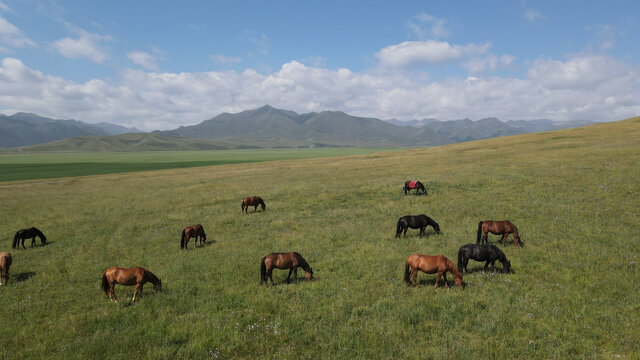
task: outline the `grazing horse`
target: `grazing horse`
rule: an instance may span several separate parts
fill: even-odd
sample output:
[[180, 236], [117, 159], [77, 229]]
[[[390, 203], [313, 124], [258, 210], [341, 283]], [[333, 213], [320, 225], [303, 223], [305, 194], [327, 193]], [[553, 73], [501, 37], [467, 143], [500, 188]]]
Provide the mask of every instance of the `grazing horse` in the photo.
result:
[[266, 207], [264, 201], [258, 196], [255, 196], [251, 197], [247, 197], [243, 198], [241, 202], [242, 214], [247, 213], [248, 215], [248, 207], [250, 206], [254, 206], [254, 212], [258, 210], [257, 209], [258, 205], [261, 205], [263, 211], [264, 211]]
[[110, 300], [117, 302], [114, 291], [114, 285], [119, 284], [126, 286], [136, 286], [132, 300], [134, 304], [136, 296], [139, 290], [141, 297], [143, 292], [143, 285], [147, 282], [152, 282], [155, 291], [162, 291], [162, 284], [161, 279], [157, 277], [151, 272], [141, 267], [127, 268], [113, 267], [106, 270], [103, 274], [101, 287], [104, 292], [109, 295]]
[[181, 249], [188, 249], [188, 243], [191, 238], [195, 238], [194, 242], [194, 246], [197, 246], [198, 237], [200, 237], [200, 243], [201, 247], [204, 241], [205, 245], [207, 243], [206, 239], [206, 235], [202, 225], [198, 224], [196, 225], [187, 227], [182, 231], [181, 236]]
[[453, 274], [455, 285], [462, 287], [463, 283], [462, 277], [455, 265], [449, 259], [442, 255], [429, 255], [413, 254], [407, 258], [404, 275], [404, 279], [408, 287], [412, 285], [410, 279], [412, 277], [416, 288], [418, 287], [417, 278], [418, 270], [428, 274], [438, 273], [435, 285], [437, 291], [440, 278], [443, 275], [445, 283], [445, 287], [448, 288], [446, 274], [447, 270]]
[[471, 259], [482, 262], [482, 261], [486, 261], [484, 268], [485, 272], [491, 262], [492, 270], [495, 270], [495, 261], [497, 260], [501, 262], [503, 266], [503, 271], [508, 273], [511, 272], [511, 266], [510, 262], [499, 248], [492, 244], [468, 244], [459, 248], [458, 255], [458, 269], [460, 273], [467, 271], [467, 266], [469, 259]]
[[432, 226], [437, 234], [441, 234], [439, 225], [431, 218], [423, 214], [419, 215], [406, 215], [398, 219], [397, 225], [396, 238], [399, 238], [403, 231], [406, 238], [406, 233], [408, 228], [416, 229], [420, 229], [419, 235], [423, 236], [425, 232], [427, 226]]
[[502, 235], [502, 237], [499, 241], [502, 243], [507, 237], [509, 234], [513, 234], [514, 244], [522, 247], [521, 241], [519, 237], [518, 231], [515, 225], [508, 220], [499, 221], [485, 220], [479, 222], [478, 226], [477, 235], [477, 244], [483, 243], [488, 243], [487, 236], [489, 232], [496, 235]]
[[42, 245], [46, 245], [46, 237], [41, 231], [34, 227], [27, 229], [21, 229], [15, 233], [13, 242], [12, 247], [18, 249], [19, 247], [19, 241], [22, 240], [21, 242], [24, 249], [27, 249], [24, 245], [25, 239], [32, 238], [31, 248], [35, 243], [35, 238], [36, 236], [40, 238]]
[[274, 268], [283, 269], [290, 269], [289, 273], [287, 277], [287, 282], [290, 282], [292, 271], [294, 274], [294, 280], [297, 284], [297, 268], [300, 267], [305, 271], [305, 278], [309, 281], [313, 280], [313, 273], [312, 269], [304, 258], [298, 252], [291, 252], [287, 253], [271, 253], [262, 258], [261, 263], [260, 285], [264, 283], [268, 286], [268, 279], [271, 279], [271, 283], [273, 284], [272, 272]]
[[0, 285], [5, 285], [7, 282], [9, 278], [9, 269], [12, 263], [12, 257], [10, 253], [8, 252], [1, 252], [0, 255], [0, 272], [1, 270], [0, 279]]
[[426, 190], [424, 186], [420, 181], [412, 180], [410, 181], [406, 181], [404, 186], [403, 189], [405, 195], [410, 192], [411, 188], [416, 190], [416, 194], [420, 194], [420, 192], [425, 195], [427, 194]]

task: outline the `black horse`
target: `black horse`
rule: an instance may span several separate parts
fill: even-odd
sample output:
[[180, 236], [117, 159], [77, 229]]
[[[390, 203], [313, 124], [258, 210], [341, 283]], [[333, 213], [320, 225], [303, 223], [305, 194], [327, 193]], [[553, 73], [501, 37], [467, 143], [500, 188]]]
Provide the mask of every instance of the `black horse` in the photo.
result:
[[404, 186], [403, 189], [405, 195], [410, 192], [411, 188], [416, 190], [416, 194], [420, 194], [421, 193], [425, 195], [427, 194], [426, 190], [423, 184], [419, 181], [406, 181]]
[[495, 270], [495, 261], [497, 260], [501, 262], [503, 266], [503, 271], [508, 273], [511, 272], [511, 266], [510, 262], [499, 248], [492, 244], [468, 244], [459, 248], [458, 255], [458, 269], [460, 273], [467, 269], [469, 258], [480, 262], [485, 261], [484, 270], [486, 270], [491, 262], [492, 270]]
[[25, 239], [32, 238], [31, 248], [35, 243], [36, 236], [40, 238], [42, 245], [46, 245], [46, 237], [41, 231], [34, 227], [27, 229], [22, 229], [16, 232], [14, 238], [13, 242], [12, 247], [16, 249], [19, 248], [19, 241], [22, 240], [21, 243], [24, 249], [27, 249], [24, 245]]
[[420, 228], [420, 236], [424, 235], [427, 226], [432, 226], [437, 234], [441, 234], [439, 225], [431, 218], [423, 214], [419, 215], [406, 215], [398, 219], [397, 225], [396, 238], [399, 238], [403, 231], [406, 238], [406, 233], [408, 228], [416, 229]]

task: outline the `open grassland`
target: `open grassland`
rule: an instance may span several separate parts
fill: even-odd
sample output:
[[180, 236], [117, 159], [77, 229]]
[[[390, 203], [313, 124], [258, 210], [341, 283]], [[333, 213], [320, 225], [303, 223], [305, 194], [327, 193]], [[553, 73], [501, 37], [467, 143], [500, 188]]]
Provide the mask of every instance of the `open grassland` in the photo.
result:
[[[45, 183], [0, 183], [0, 251], [8, 250], [15, 230], [36, 225], [49, 237], [51, 245], [12, 252], [14, 259], [9, 285], [0, 287], [0, 358], [284, 358], [407, 358], [411, 359], [640, 358], [639, 240], [640, 236], [640, 122], [639, 118], [582, 128], [456, 144], [442, 147], [331, 158], [229, 165], [72, 178]], [[412, 253], [443, 254], [455, 261], [459, 246], [474, 241], [479, 219], [510, 219], [517, 225], [526, 246], [501, 245], [516, 273], [481, 272], [482, 263], [470, 262], [471, 273], [464, 275], [465, 289], [434, 290], [435, 275], [419, 274], [421, 288], [406, 287], [402, 280], [405, 259]], [[126, 306], [134, 288], [115, 287], [121, 303], [113, 303], [98, 289], [103, 270], [115, 266], [144, 266], [163, 278], [164, 292], [155, 294], [149, 285], [135, 305]], [[275, 287], [259, 286], [259, 260], [270, 251], [299, 251], [314, 269], [317, 282], [285, 284], [286, 271], [274, 270]], [[394, 239], [396, 221], [401, 215], [424, 213], [437, 220], [444, 234], [417, 237], [417, 230], [409, 230], [407, 238]], [[179, 248], [179, 235], [183, 226], [203, 223], [212, 244], [183, 252]], [[240, 216], [240, 198], [259, 193], [268, 205], [266, 211]], [[429, 196], [403, 196], [401, 187], [405, 179], [420, 178], [428, 188]]]
[[390, 149], [344, 148], [305, 148], [301, 149], [267, 149], [186, 151], [110, 152], [88, 153], [52, 153], [0, 154], [0, 182], [5, 181], [52, 178], [154, 170], [197, 167], [202, 166], [257, 162], [281, 160], [303, 159], [361, 154], [392, 150]]

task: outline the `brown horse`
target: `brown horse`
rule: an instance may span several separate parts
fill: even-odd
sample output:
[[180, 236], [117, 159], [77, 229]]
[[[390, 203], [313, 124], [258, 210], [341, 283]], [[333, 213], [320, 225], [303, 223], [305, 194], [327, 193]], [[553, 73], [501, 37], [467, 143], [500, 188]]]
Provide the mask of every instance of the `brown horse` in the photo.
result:
[[290, 269], [289, 273], [287, 277], [287, 282], [289, 282], [293, 271], [294, 275], [294, 280], [297, 284], [297, 268], [302, 267], [305, 272], [305, 278], [309, 281], [313, 281], [313, 273], [312, 269], [304, 258], [298, 252], [290, 252], [288, 253], [271, 253], [261, 259], [261, 269], [260, 284], [264, 283], [268, 285], [268, 279], [271, 279], [271, 283], [273, 284], [272, 272], [274, 268], [283, 269]]
[[266, 207], [264, 201], [258, 196], [254, 196], [252, 197], [247, 197], [243, 198], [241, 202], [242, 214], [248, 213], [248, 207], [250, 206], [254, 206], [254, 212], [258, 210], [257, 209], [258, 205], [261, 205], [263, 211], [264, 211]]
[[479, 221], [477, 233], [477, 239], [476, 244], [484, 243], [488, 243], [488, 232], [497, 235], [502, 235], [502, 237], [499, 241], [502, 243], [506, 239], [509, 234], [513, 234], [514, 244], [522, 247], [522, 244], [516, 226], [508, 220], [498, 221], [489, 220]]
[[9, 278], [9, 269], [12, 263], [12, 257], [10, 253], [8, 252], [1, 252], [0, 255], [0, 269], [1, 273], [0, 278], [0, 285], [5, 285], [7, 282]]
[[200, 243], [201, 247], [204, 241], [205, 245], [207, 243], [206, 239], [206, 235], [202, 225], [198, 224], [196, 225], [187, 227], [182, 231], [181, 236], [181, 249], [188, 249], [188, 243], [191, 238], [195, 238], [194, 243], [197, 247], [198, 235], [200, 238]]
[[418, 287], [417, 278], [418, 270], [428, 274], [438, 273], [435, 285], [435, 289], [437, 290], [441, 274], [444, 277], [445, 287], [448, 288], [446, 274], [447, 270], [453, 274], [455, 285], [462, 287], [463, 282], [462, 277], [455, 265], [449, 259], [442, 255], [429, 255], [413, 254], [407, 258], [405, 268], [404, 279], [408, 286], [411, 286], [410, 276], [412, 277], [416, 288]]
[[141, 267], [127, 268], [113, 267], [106, 270], [103, 274], [101, 287], [104, 292], [109, 295], [110, 299], [117, 302], [114, 291], [114, 285], [119, 284], [126, 286], [136, 286], [132, 300], [134, 304], [136, 296], [139, 290], [141, 297], [143, 290], [143, 285], [147, 282], [152, 282], [155, 291], [162, 291], [162, 284], [161, 279], [157, 277], [151, 272]]

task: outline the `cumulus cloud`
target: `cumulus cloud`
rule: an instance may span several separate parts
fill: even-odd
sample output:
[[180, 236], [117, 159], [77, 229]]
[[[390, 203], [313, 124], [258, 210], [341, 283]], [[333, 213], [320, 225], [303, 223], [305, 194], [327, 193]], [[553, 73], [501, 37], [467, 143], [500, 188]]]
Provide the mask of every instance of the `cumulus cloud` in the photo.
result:
[[0, 42], [10, 47], [20, 48], [27, 46], [36, 46], [35, 42], [23, 34], [17, 27], [10, 23], [4, 18], [0, 15]]
[[386, 47], [379, 51], [376, 56], [380, 61], [383, 66], [399, 68], [414, 66], [434, 65], [447, 63], [458, 60], [464, 57], [475, 55], [479, 55], [487, 53], [492, 44], [487, 43], [479, 45], [475, 44], [459, 45], [452, 45], [447, 42], [429, 40], [427, 41], [409, 41]]
[[148, 70], [155, 71], [159, 69], [156, 56], [154, 56], [146, 52], [140, 51], [133, 51], [126, 54], [130, 61]]
[[498, 57], [494, 55], [489, 55], [482, 57], [478, 57], [472, 58], [465, 63], [461, 64], [462, 68], [466, 70], [469, 74], [475, 75], [485, 73], [489, 73], [497, 71], [500, 67], [506, 68], [510, 67], [513, 63], [515, 61], [515, 57], [508, 54]]
[[70, 58], [80, 58], [84, 57], [96, 63], [103, 63], [108, 57], [107, 52], [102, 43], [114, 41], [110, 36], [108, 36], [90, 33], [82, 29], [74, 29], [78, 34], [77, 38], [66, 37], [56, 41], [52, 44], [55, 49], [63, 55]]
[[[525, 76], [516, 79], [496, 76], [459, 78], [455, 77], [437, 81], [426, 81], [423, 71], [380, 71], [356, 72], [343, 68], [337, 70], [305, 65], [295, 61], [288, 62], [275, 72], [262, 73], [249, 69], [242, 71], [219, 71], [192, 73], [165, 73], [131, 69], [124, 71], [121, 79], [116, 83], [96, 79], [82, 83], [44, 74], [27, 66], [16, 58], [4, 58], [0, 64], [0, 106], [4, 113], [27, 111], [58, 118], [73, 118], [91, 122], [107, 121], [148, 130], [173, 128], [194, 124], [223, 112], [237, 112], [266, 104], [299, 112], [338, 110], [355, 115], [381, 118], [418, 119], [433, 117], [443, 120], [465, 118], [475, 119], [493, 116], [503, 119], [549, 118], [555, 120], [585, 119], [598, 120], [614, 120], [640, 115], [640, 68], [606, 56], [578, 55], [564, 60], [541, 59], [531, 62]], [[513, 59], [488, 56], [487, 66], [506, 64]]]

